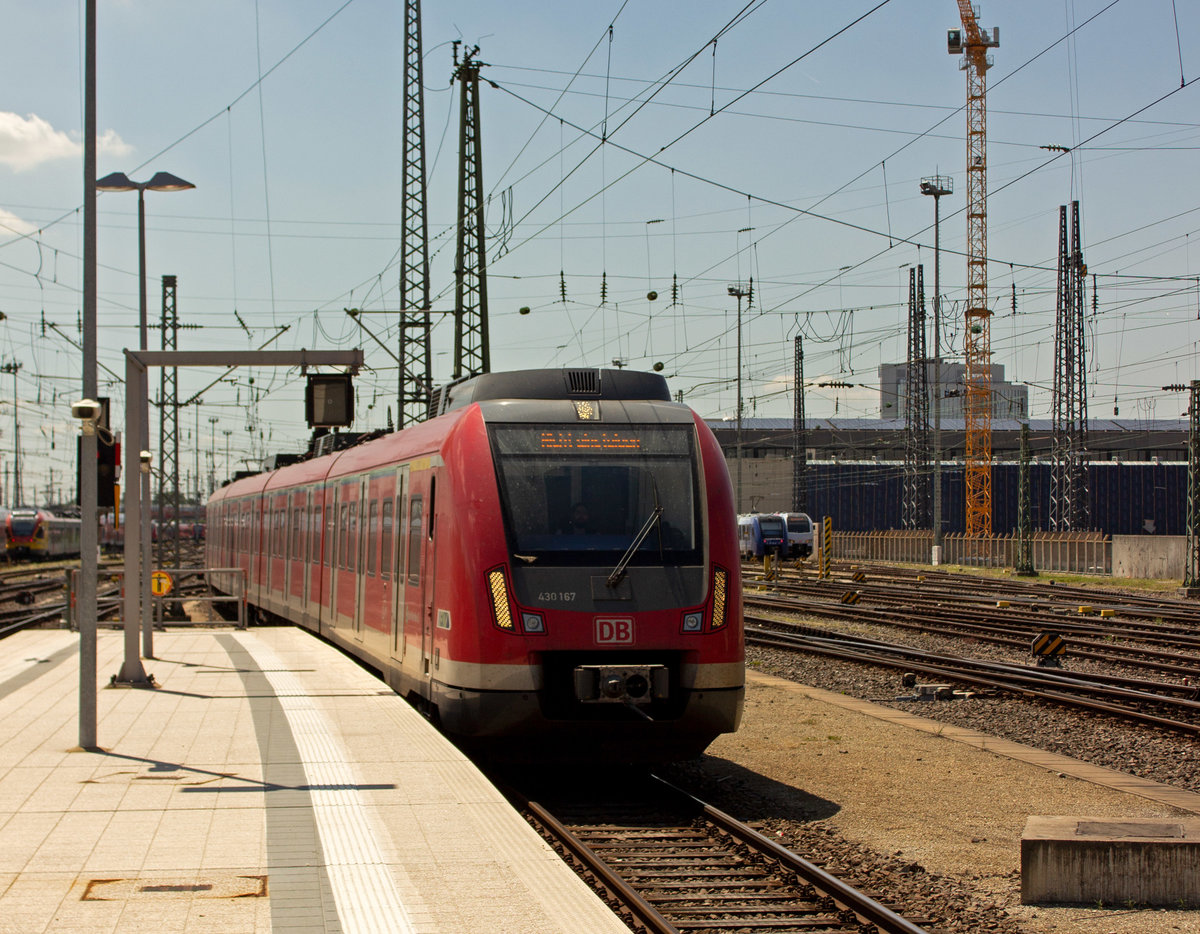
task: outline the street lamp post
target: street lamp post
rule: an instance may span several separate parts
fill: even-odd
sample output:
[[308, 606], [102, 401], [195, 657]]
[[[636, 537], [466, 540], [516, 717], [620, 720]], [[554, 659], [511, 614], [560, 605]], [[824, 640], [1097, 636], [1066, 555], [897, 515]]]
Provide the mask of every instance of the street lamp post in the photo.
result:
[[209, 478], [208, 493], [211, 497], [215, 490], [215, 478], [216, 474], [215, 467], [215, 425], [220, 419], [215, 416], [210, 416], [208, 419], [210, 426], [209, 467]]
[[[135, 596], [126, 600], [126, 657], [117, 682], [146, 686], [149, 682], [137, 652], [137, 620], [132, 610], [136, 609], [142, 625], [145, 655], [152, 656], [152, 621], [150, 611], [150, 511], [148, 477], [142, 483], [141, 454], [149, 449], [149, 407], [147, 370], [142, 367], [137, 370], [136, 385], [126, 385], [126, 392], [134, 394], [137, 400], [136, 437], [127, 424], [125, 469], [126, 481], [126, 523], [125, 560], [126, 592]], [[122, 172], [114, 172], [97, 181], [95, 186], [98, 191], [138, 191], [139, 350], [147, 351], [147, 295], [144, 194], [146, 190], [171, 192], [192, 189], [193, 184], [166, 172], [159, 172], [146, 182], [135, 182]]]
[[940, 197], [953, 193], [953, 179], [947, 176], [935, 176], [922, 179], [920, 185], [921, 194], [934, 197], [935, 211], [934, 290], [933, 305], [934, 371], [933, 413], [934, 417], [933, 436], [933, 500], [932, 507], [933, 543], [936, 559], [933, 563], [939, 563], [943, 538], [942, 533], [942, 514], [941, 466], [942, 452], [941, 426], [942, 404], [942, 372], [940, 352]]
[[14, 381], [13, 417], [14, 458], [13, 465], [12, 500], [12, 507], [23, 505], [20, 465], [20, 445], [18, 412], [19, 404], [17, 376], [22, 364], [14, 361], [0, 366], [0, 372], [12, 373]]
[[742, 298], [752, 295], [753, 283], [751, 278], [749, 287], [745, 288], [740, 284], [728, 286], [727, 291], [729, 295], [736, 298], [737, 302], [736, 379], [736, 412], [737, 426], [736, 449], [736, 511], [740, 514], [743, 510], [742, 501], [743, 402], [742, 381]]

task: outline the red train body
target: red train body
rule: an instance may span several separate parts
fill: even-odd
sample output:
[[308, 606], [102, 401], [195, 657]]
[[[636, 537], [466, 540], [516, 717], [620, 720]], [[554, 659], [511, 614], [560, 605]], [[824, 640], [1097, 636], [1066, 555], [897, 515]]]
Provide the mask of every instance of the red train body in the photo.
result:
[[[234, 482], [208, 500], [206, 549], [209, 568], [241, 568], [247, 577], [247, 601], [261, 612], [307, 626], [378, 669], [393, 688], [429, 711], [449, 734], [495, 754], [602, 757], [607, 761], [653, 761], [692, 756], [739, 723], [745, 691], [740, 577], [733, 498], [724, 458], [710, 431], [689, 408], [672, 402], [661, 376], [616, 370], [537, 370], [480, 376], [452, 386], [442, 415], [362, 445]], [[213, 571], [216, 588], [236, 594], [238, 575]]]

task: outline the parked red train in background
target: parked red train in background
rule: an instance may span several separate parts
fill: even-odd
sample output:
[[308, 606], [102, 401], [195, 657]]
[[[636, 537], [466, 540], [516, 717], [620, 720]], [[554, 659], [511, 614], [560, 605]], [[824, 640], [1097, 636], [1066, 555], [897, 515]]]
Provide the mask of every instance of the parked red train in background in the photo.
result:
[[[671, 399], [661, 375], [620, 370], [576, 369], [485, 374], [444, 389], [439, 416], [361, 445], [232, 482], [208, 500], [206, 549], [209, 568], [241, 568], [247, 576], [247, 601], [260, 612], [311, 628], [378, 669], [392, 687], [427, 711], [451, 735], [488, 753], [587, 757], [609, 761], [658, 761], [697, 755], [719, 734], [737, 729], [744, 697], [744, 657], [738, 548], [731, 486], [722, 451], [700, 417]], [[213, 571], [212, 584], [225, 593], [237, 593], [237, 575]]]

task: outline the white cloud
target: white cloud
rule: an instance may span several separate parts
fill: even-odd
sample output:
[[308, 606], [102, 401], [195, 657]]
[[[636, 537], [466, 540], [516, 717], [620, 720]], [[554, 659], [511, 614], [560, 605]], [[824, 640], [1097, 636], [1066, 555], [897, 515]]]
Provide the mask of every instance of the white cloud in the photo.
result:
[[[0, 111], [0, 163], [5, 164], [18, 171], [27, 170], [49, 160], [78, 157], [82, 150], [81, 144], [66, 133], [55, 129], [45, 120], [32, 113], [23, 118], [16, 113]], [[98, 136], [98, 151], [108, 154], [123, 155], [132, 149], [111, 129]]]
[[22, 219], [16, 215], [0, 207], [0, 239], [8, 239], [9, 235], [26, 234], [33, 233], [36, 229], [34, 225]]

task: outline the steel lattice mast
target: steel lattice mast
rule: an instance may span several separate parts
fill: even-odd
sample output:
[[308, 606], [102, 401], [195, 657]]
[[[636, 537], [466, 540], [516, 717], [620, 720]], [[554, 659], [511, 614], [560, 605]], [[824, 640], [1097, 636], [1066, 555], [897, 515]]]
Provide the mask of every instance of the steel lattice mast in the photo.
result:
[[923, 278], [923, 266], [910, 267], [908, 337], [904, 406], [905, 430], [905, 461], [904, 470], [903, 527], [910, 529], [929, 528], [929, 488], [930, 446], [928, 364]]
[[1190, 386], [1188, 415], [1189, 425], [1187, 506], [1186, 547], [1183, 587], [1193, 595], [1200, 587], [1200, 544], [1197, 539], [1200, 534], [1200, 381], [1192, 380]]
[[795, 398], [793, 428], [793, 486], [792, 511], [807, 512], [807, 444], [808, 438], [806, 424], [802, 337], [798, 333], [794, 339], [794, 374]]
[[490, 372], [486, 278], [486, 264], [479, 97], [479, 70], [482, 64], [475, 57], [479, 51], [477, 46], [464, 51], [462, 62], [458, 61], [458, 42], [454, 43], [455, 80], [460, 82], [460, 167], [456, 264], [456, 281], [454, 379]]
[[1072, 203], [1068, 234], [1068, 214], [1066, 205], [1060, 207], [1059, 250], [1055, 344], [1055, 374], [1052, 394], [1053, 410], [1052, 459], [1050, 501], [1050, 527], [1052, 531], [1078, 531], [1087, 528], [1089, 515], [1085, 455], [1087, 436], [1087, 403], [1085, 333], [1084, 321], [1086, 268], [1082, 258], [1079, 201]]
[[403, 100], [404, 126], [404, 155], [402, 212], [399, 333], [400, 355], [398, 426], [402, 428], [426, 417], [432, 382], [429, 257], [425, 160], [425, 135], [420, 0], [405, 0], [405, 78]]
[[965, 424], [966, 534], [972, 537], [988, 537], [992, 532], [991, 459], [991, 420], [990, 315], [987, 288], [986, 93], [986, 71], [993, 64], [986, 50], [999, 45], [998, 30], [994, 29], [990, 37], [979, 25], [970, 0], [957, 0], [963, 30], [950, 30], [948, 47], [951, 54], [964, 54], [962, 66], [967, 72], [967, 150], [968, 210], [967, 249], [968, 293], [966, 313], [965, 358], [966, 367], [964, 408]]
[[[159, 509], [158, 513], [160, 532], [157, 543], [157, 559], [159, 567], [181, 567], [178, 534], [180, 518], [178, 411], [177, 368], [164, 366], [160, 372]], [[162, 275], [162, 319], [161, 348], [165, 351], [174, 351], [177, 347], [178, 320], [177, 311], [177, 277], [173, 275]], [[174, 536], [163, 534], [166, 528], [166, 506], [169, 498], [177, 531]]]

